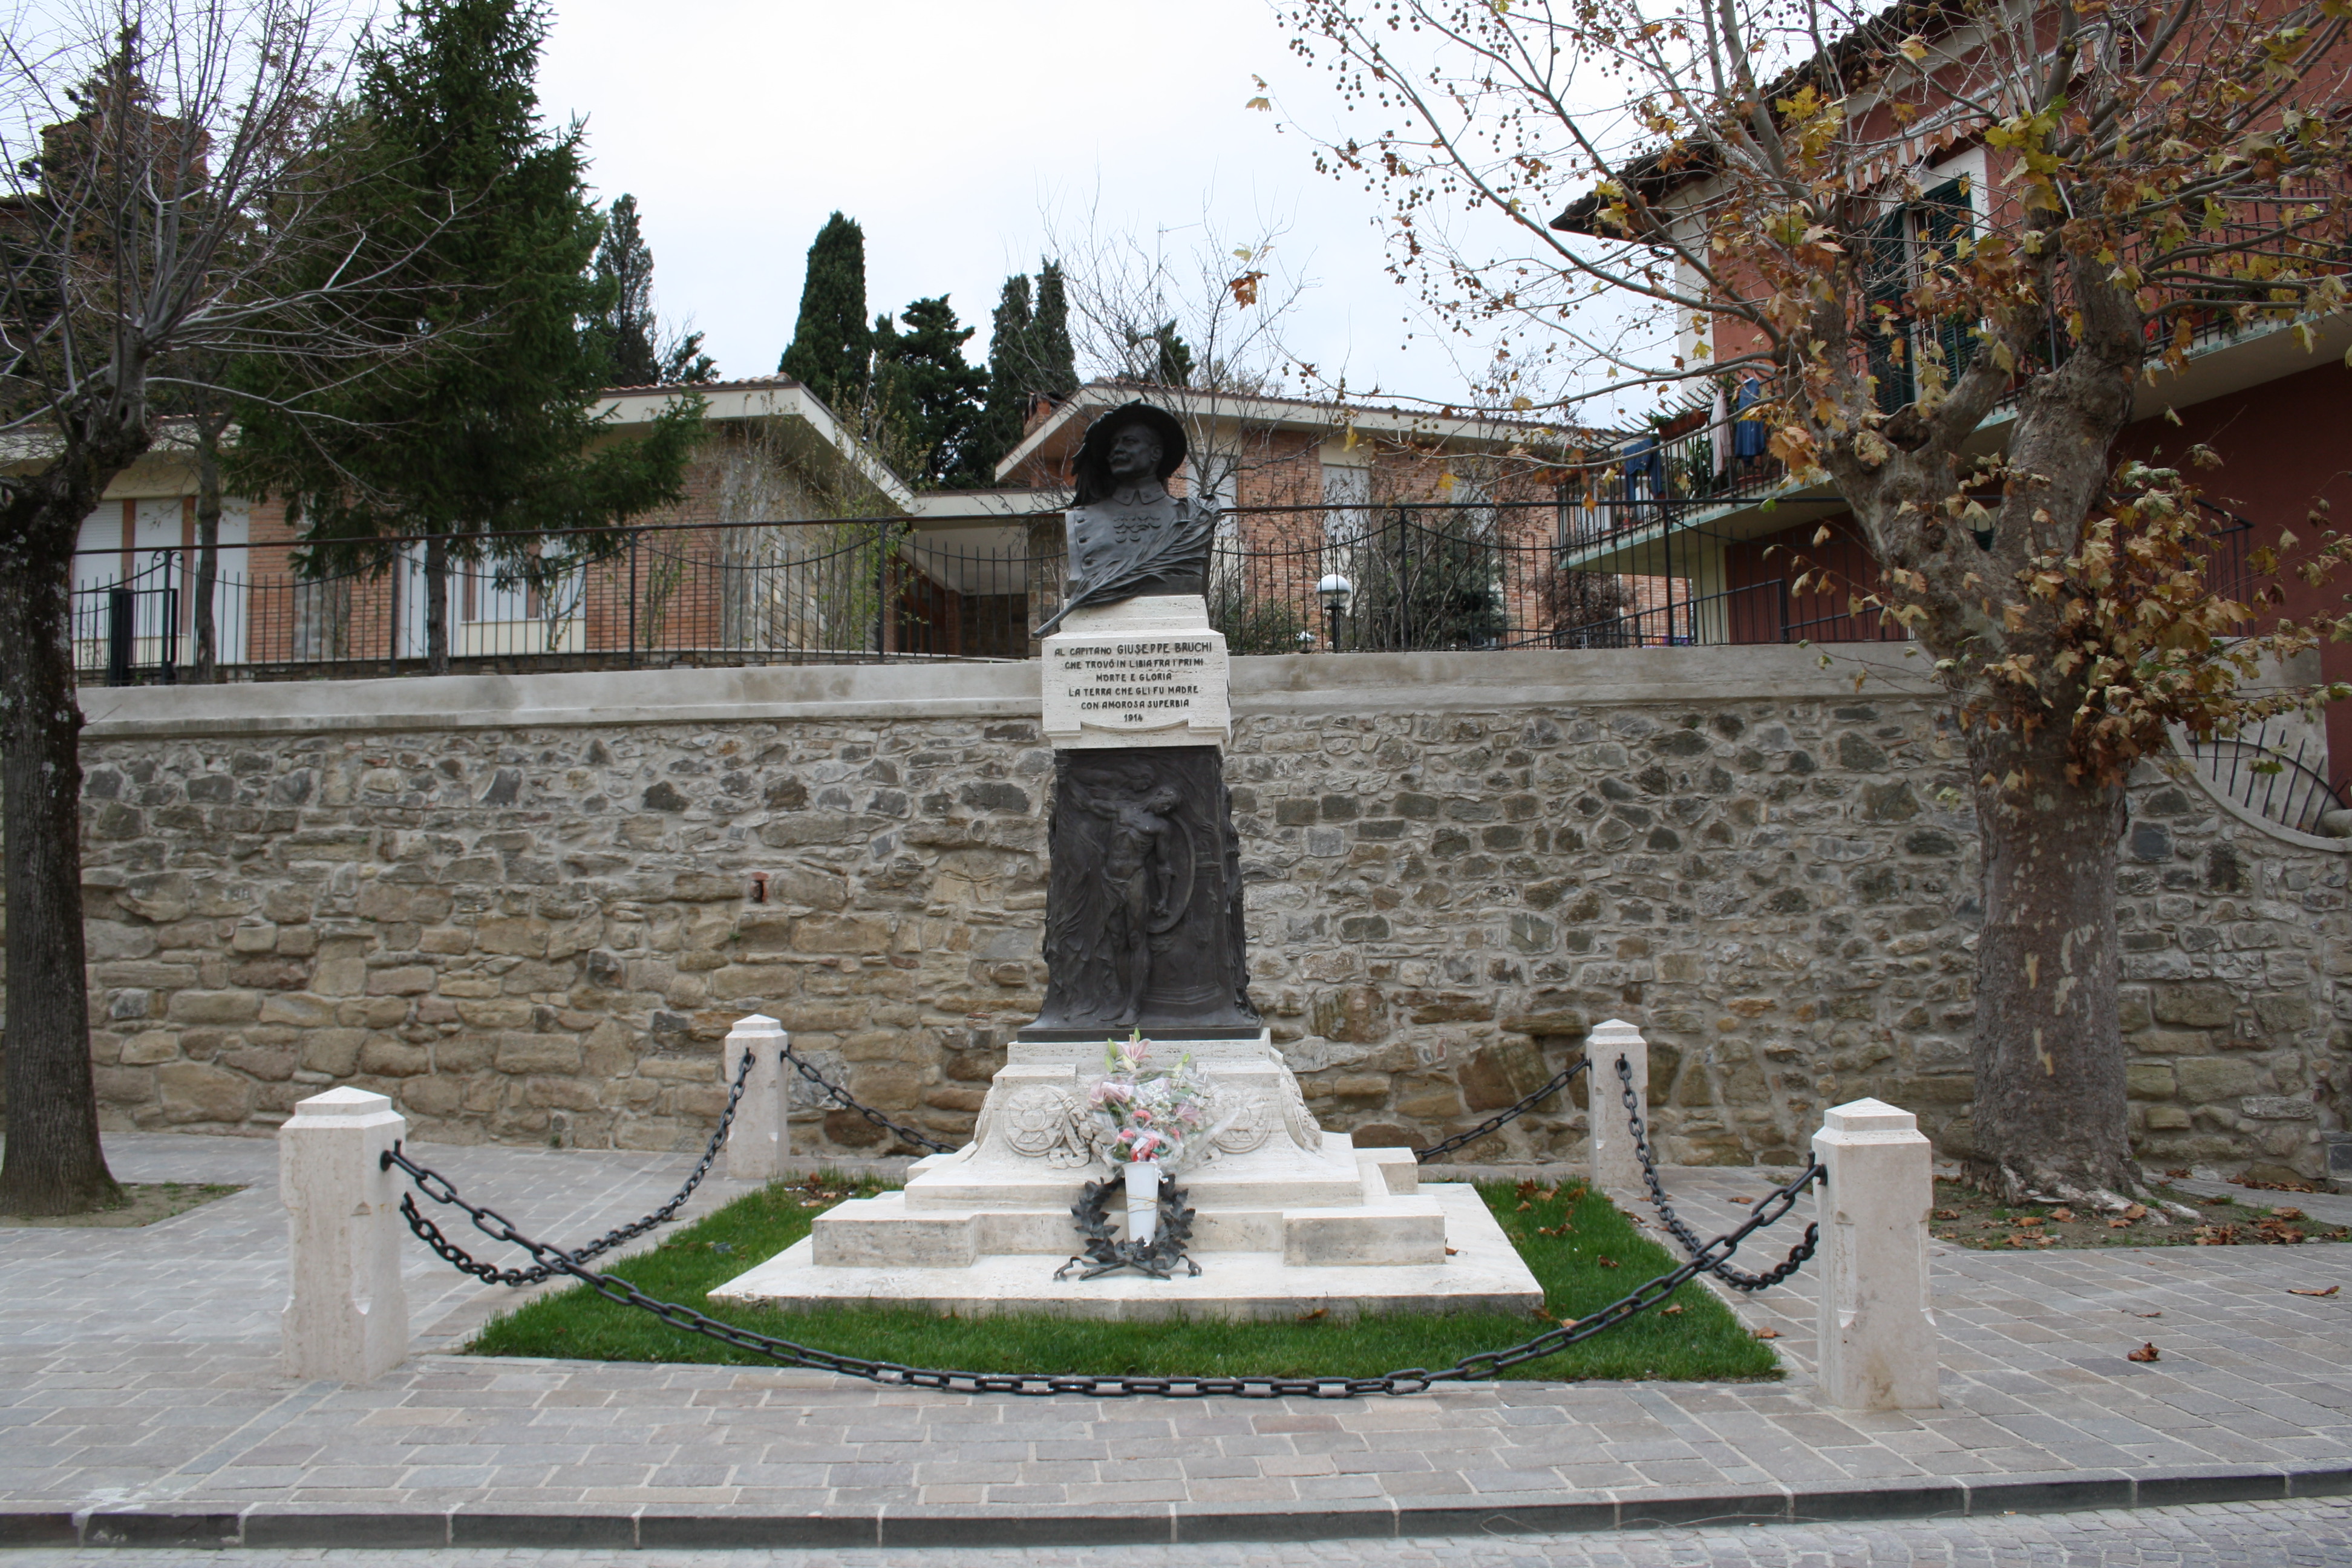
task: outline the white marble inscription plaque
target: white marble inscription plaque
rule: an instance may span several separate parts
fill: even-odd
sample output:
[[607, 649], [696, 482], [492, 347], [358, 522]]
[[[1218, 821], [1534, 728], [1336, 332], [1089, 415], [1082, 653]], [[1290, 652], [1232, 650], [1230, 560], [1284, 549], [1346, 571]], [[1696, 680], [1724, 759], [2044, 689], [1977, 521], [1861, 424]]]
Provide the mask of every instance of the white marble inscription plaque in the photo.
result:
[[1042, 650], [1043, 723], [1048, 739], [1059, 748], [1222, 744], [1230, 735], [1229, 664], [1224, 637], [1208, 627], [1205, 602], [1198, 596], [1155, 596], [1072, 613], [1061, 630], [1045, 639]]

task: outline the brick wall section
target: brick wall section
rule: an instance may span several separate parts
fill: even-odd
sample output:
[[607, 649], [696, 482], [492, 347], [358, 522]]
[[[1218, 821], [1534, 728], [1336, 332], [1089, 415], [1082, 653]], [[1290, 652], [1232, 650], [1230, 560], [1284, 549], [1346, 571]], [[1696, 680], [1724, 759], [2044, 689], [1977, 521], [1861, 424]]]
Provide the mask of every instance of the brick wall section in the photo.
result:
[[[93, 741], [86, 748], [93, 1047], [107, 1125], [262, 1132], [331, 1082], [392, 1094], [425, 1139], [682, 1149], [700, 1142], [718, 1109], [718, 1042], [737, 1016], [765, 1010], [864, 1100], [950, 1139], [967, 1131], [1004, 1040], [1039, 1001], [1047, 752], [1029, 721], [920, 718]], [[1651, 1038], [1655, 1120], [1672, 1159], [1712, 1163], [1797, 1160], [1823, 1106], [1873, 1093], [1916, 1110], [1948, 1154], [1966, 1150], [1975, 872], [1969, 819], [1946, 808], [1960, 753], [1930, 705], [1916, 699], [1514, 703], [1453, 711], [1245, 711], [1228, 759], [1247, 871], [1254, 991], [1327, 1126], [1417, 1143], [1472, 1122], [1542, 1082], [1601, 1017], [1634, 1019]], [[2198, 787], [2152, 777], [2137, 789], [2121, 893], [2134, 1124], [2151, 1163], [2312, 1172], [2352, 1086], [2352, 938], [2345, 857], [2284, 844], [2221, 813]], [[1526, 1118], [1465, 1157], [1570, 1156], [1582, 1142], [1579, 1103]], [[796, 1145], [874, 1152], [865, 1122], [805, 1106]], [[772, 902], [747, 901], [751, 871], [771, 873]]]

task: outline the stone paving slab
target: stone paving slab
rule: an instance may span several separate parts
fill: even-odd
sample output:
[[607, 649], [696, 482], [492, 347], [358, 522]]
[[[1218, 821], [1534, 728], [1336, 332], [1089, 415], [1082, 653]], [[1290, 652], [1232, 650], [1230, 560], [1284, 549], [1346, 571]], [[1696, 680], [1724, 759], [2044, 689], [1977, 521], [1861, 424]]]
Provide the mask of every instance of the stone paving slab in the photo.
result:
[[[2352, 1489], [2352, 1291], [2326, 1300], [2288, 1293], [2352, 1280], [2352, 1247], [2327, 1246], [1990, 1253], [1930, 1248], [1945, 1361], [1940, 1410], [1860, 1415], [1822, 1409], [1812, 1392], [1812, 1276], [1733, 1302], [1747, 1322], [1774, 1331], [1790, 1375], [1778, 1384], [1477, 1384], [1382, 1401], [1134, 1400], [942, 1394], [789, 1369], [475, 1359], [446, 1352], [516, 1293], [479, 1289], [415, 1247], [408, 1270], [422, 1354], [364, 1388], [284, 1379], [275, 1363], [285, 1252], [270, 1143], [144, 1133], [109, 1138], [110, 1158], [128, 1179], [247, 1180], [251, 1190], [143, 1230], [0, 1232], [0, 1506], [17, 1539], [240, 1541], [349, 1530], [352, 1515], [446, 1542], [591, 1545], [742, 1531], [774, 1543], [1108, 1541], [1475, 1531], [1536, 1519], [1550, 1529], [1621, 1529], [1713, 1518], [1875, 1517], [2291, 1497]], [[574, 1244], [666, 1197], [691, 1162], [666, 1155], [419, 1146], [427, 1162], [536, 1234]], [[1692, 1223], [1712, 1235], [1771, 1185], [1764, 1172], [1677, 1169], [1668, 1185]], [[742, 1190], [715, 1178], [694, 1203], [699, 1211]], [[2151, 1365], [2123, 1359], [2144, 1340], [2160, 1347]]]

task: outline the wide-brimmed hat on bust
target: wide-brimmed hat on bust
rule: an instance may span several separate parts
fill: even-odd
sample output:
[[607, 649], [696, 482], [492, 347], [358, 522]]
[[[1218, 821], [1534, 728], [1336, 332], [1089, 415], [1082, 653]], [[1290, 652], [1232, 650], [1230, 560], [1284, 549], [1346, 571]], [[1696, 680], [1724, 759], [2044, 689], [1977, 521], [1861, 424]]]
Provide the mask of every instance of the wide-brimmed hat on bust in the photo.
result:
[[1088, 427], [1072, 466], [1076, 489], [1072, 504], [1082, 507], [1108, 498], [1115, 488], [1108, 467], [1111, 444], [1119, 432], [1130, 425], [1142, 424], [1160, 440], [1162, 451], [1154, 474], [1163, 484], [1183, 464], [1189, 448], [1182, 424], [1166, 409], [1137, 400], [1099, 416]]

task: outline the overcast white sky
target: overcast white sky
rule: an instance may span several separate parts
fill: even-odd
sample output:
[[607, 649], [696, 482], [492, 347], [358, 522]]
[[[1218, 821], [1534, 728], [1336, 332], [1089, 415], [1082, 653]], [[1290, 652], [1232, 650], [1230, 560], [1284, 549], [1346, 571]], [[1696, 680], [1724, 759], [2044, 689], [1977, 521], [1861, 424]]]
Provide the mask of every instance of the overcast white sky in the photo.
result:
[[[1450, 355], [1429, 338], [1410, 293], [1385, 277], [1372, 196], [1317, 174], [1306, 137], [1276, 129], [1285, 112], [1328, 127], [1336, 108], [1322, 76], [1296, 58], [1268, 0], [560, 0], [541, 79], [550, 117], [584, 115], [599, 196], [635, 193], [656, 259], [657, 302], [667, 323], [691, 315], [726, 376], [770, 374], [793, 331], [807, 244], [835, 207], [860, 220], [866, 235], [869, 313], [946, 290], [965, 323], [981, 326], [967, 352], [984, 358], [988, 313], [1008, 272], [1034, 269], [1049, 210], [1080, 222], [1099, 188], [1102, 220], [1142, 231], [1197, 224], [1205, 206], [1224, 227], [1289, 221], [1288, 266], [1316, 282], [1296, 310], [1289, 336], [1299, 354], [1360, 387], [1444, 399], [1462, 387]], [[1255, 73], [1273, 82], [1280, 113], [1248, 111]]]

